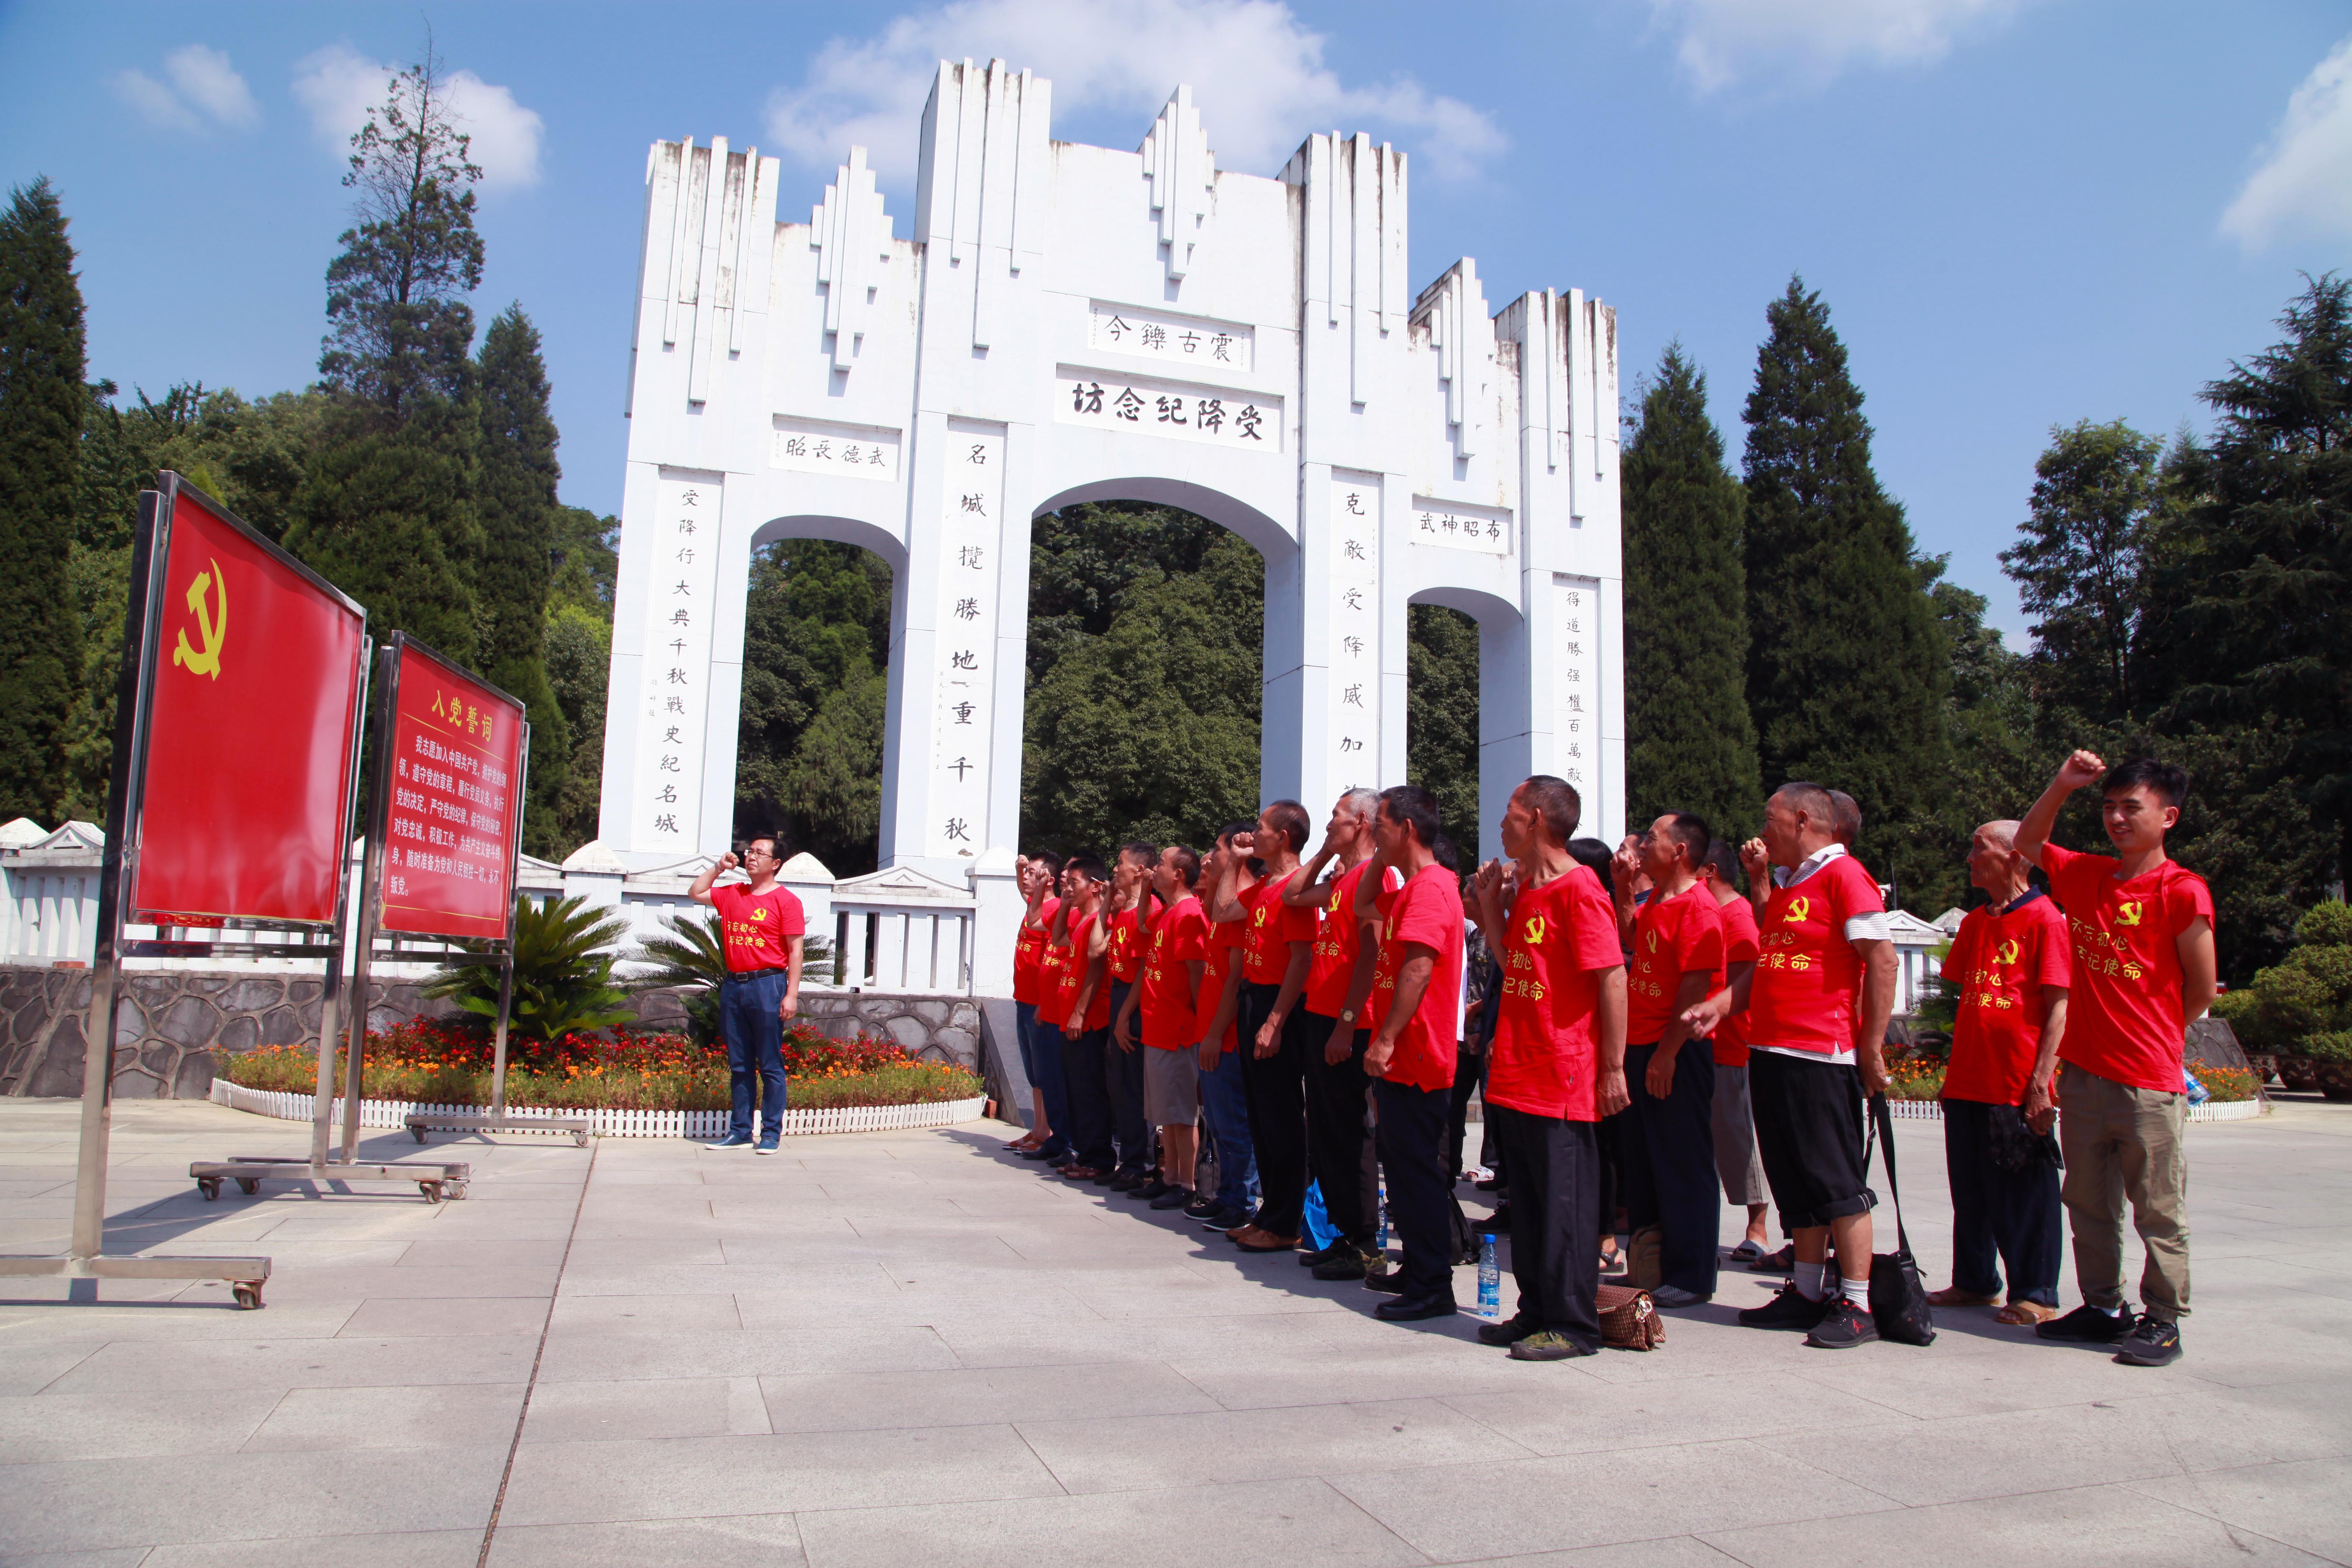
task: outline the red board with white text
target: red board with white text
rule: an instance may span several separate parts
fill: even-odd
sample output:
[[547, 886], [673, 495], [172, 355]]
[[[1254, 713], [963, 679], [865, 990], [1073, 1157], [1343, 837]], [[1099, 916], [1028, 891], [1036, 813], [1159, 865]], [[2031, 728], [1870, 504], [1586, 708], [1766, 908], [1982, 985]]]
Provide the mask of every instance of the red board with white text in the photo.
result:
[[386, 799], [380, 929], [407, 934], [502, 941], [509, 935], [513, 869], [520, 820], [519, 795], [524, 730], [522, 710], [514, 701], [415, 643], [401, 643], [390, 747], [393, 771]]
[[133, 922], [216, 927], [229, 919], [326, 924], [334, 921], [349, 825], [352, 736], [362, 700], [364, 612], [174, 476], [166, 475], [152, 573], [162, 575], [161, 613], [152, 637], [135, 862], [123, 907]]

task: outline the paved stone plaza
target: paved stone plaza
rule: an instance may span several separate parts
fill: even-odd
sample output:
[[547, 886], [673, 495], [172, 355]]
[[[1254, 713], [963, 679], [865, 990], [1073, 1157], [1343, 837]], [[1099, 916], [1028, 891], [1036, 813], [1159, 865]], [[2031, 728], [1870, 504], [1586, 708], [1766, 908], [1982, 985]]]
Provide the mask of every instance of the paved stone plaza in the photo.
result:
[[[2291, 1102], [2267, 1121], [2192, 1129], [2197, 1305], [2179, 1366], [2142, 1372], [1994, 1326], [1988, 1311], [1947, 1313], [1936, 1345], [1822, 1352], [1729, 1323], [1768, 1284], [1739, 1273], [1713, 1305], [1674, 1315], [1662, 1351], [1530, 1366], [1474, 1343], [1474, 1321], [1386, 1327], [1360, 1287], [1315, 1284], [1288, 1257], [1242, 1258], [1219, 1237], [1003, 1156], [996, 1125], [790, 1141], [778, 1159], [660, 1141], [442, 1142], [476, 1167], [468, 1201], [433, 1207], [394, 1188], [201, 1201], [184, 1176], [190, 1158], [299, 1151], [308, 1129], [185, 1101], [117, 1110], [111, 1247], [274, 1256], [265, 1311], [234, 1311], [221, 1286], [111, 1285], [96, 1307], [21, 1298], [0, 1306], [0, 1564], [456, 1568], [492, 1564], [1643, 1564], [2352, 1563], [2352, 1108]], [[0, 1101], [0, 1249], [58, 1247], [68, 1226], [76, 1107], [68, 1101]], [[1948, 1237], [1937, 1125], [1903, 1125], [1915, 1242], [1933, 1284], [1945, 1283]], [[418, 1152], [404, 1135], [373, 1135], [373, 1158]]]

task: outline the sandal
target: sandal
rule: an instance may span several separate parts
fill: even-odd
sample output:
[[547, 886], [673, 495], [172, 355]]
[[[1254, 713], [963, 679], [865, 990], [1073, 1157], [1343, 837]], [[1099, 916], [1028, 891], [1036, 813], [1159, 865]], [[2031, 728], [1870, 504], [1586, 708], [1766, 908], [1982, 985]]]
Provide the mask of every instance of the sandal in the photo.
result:
[[2056, 1309], [2029, 1300], [2007, 1303], [1995, 1313], [1995, 1322], [2016, 1326], [2033, 1326], [2055, 1318], [2058, 1314]]
[[1751, 1264], [1761, 1259], [1765, 1255], [1765, 1249], [1762, 1244], [1751, 1238], [1745, 1238], [1729, 1251], [1727, 1261], [1744, 1264]]

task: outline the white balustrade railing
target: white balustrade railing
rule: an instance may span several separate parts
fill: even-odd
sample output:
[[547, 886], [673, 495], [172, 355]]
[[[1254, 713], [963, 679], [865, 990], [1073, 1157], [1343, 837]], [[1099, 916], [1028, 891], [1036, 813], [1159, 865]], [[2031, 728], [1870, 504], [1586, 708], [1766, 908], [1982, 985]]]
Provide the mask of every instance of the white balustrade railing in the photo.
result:
[[836, 968], [829, 977], [840, 988], [970, 995], [978, 900], [972, 893], [909, 868], [895, 868], [835, 884], [829, 900], [835, 921]]

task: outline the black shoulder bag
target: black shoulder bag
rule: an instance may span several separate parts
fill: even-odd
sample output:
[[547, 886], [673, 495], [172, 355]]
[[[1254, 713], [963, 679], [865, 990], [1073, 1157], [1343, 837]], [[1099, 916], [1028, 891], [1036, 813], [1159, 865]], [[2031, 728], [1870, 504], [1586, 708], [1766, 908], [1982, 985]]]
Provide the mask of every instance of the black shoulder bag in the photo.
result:
[[[1892, 1253], [1879, 1253], [1873, 1258], [1868, 1303], [1881, 1339], [1920, 1346], [1929, 1345], [1936, 1335], [1928, 1297], [1902, 1224], [1891, 1112], [1884, 1092], [1870, 1095], [1871, 1140], [1878, 1145], [1886, 1173], [1897, 1226], [1897, 1247]], [[1866, 1172], [1870, 1157], [1866, 1147], [1864, 1163]]]

